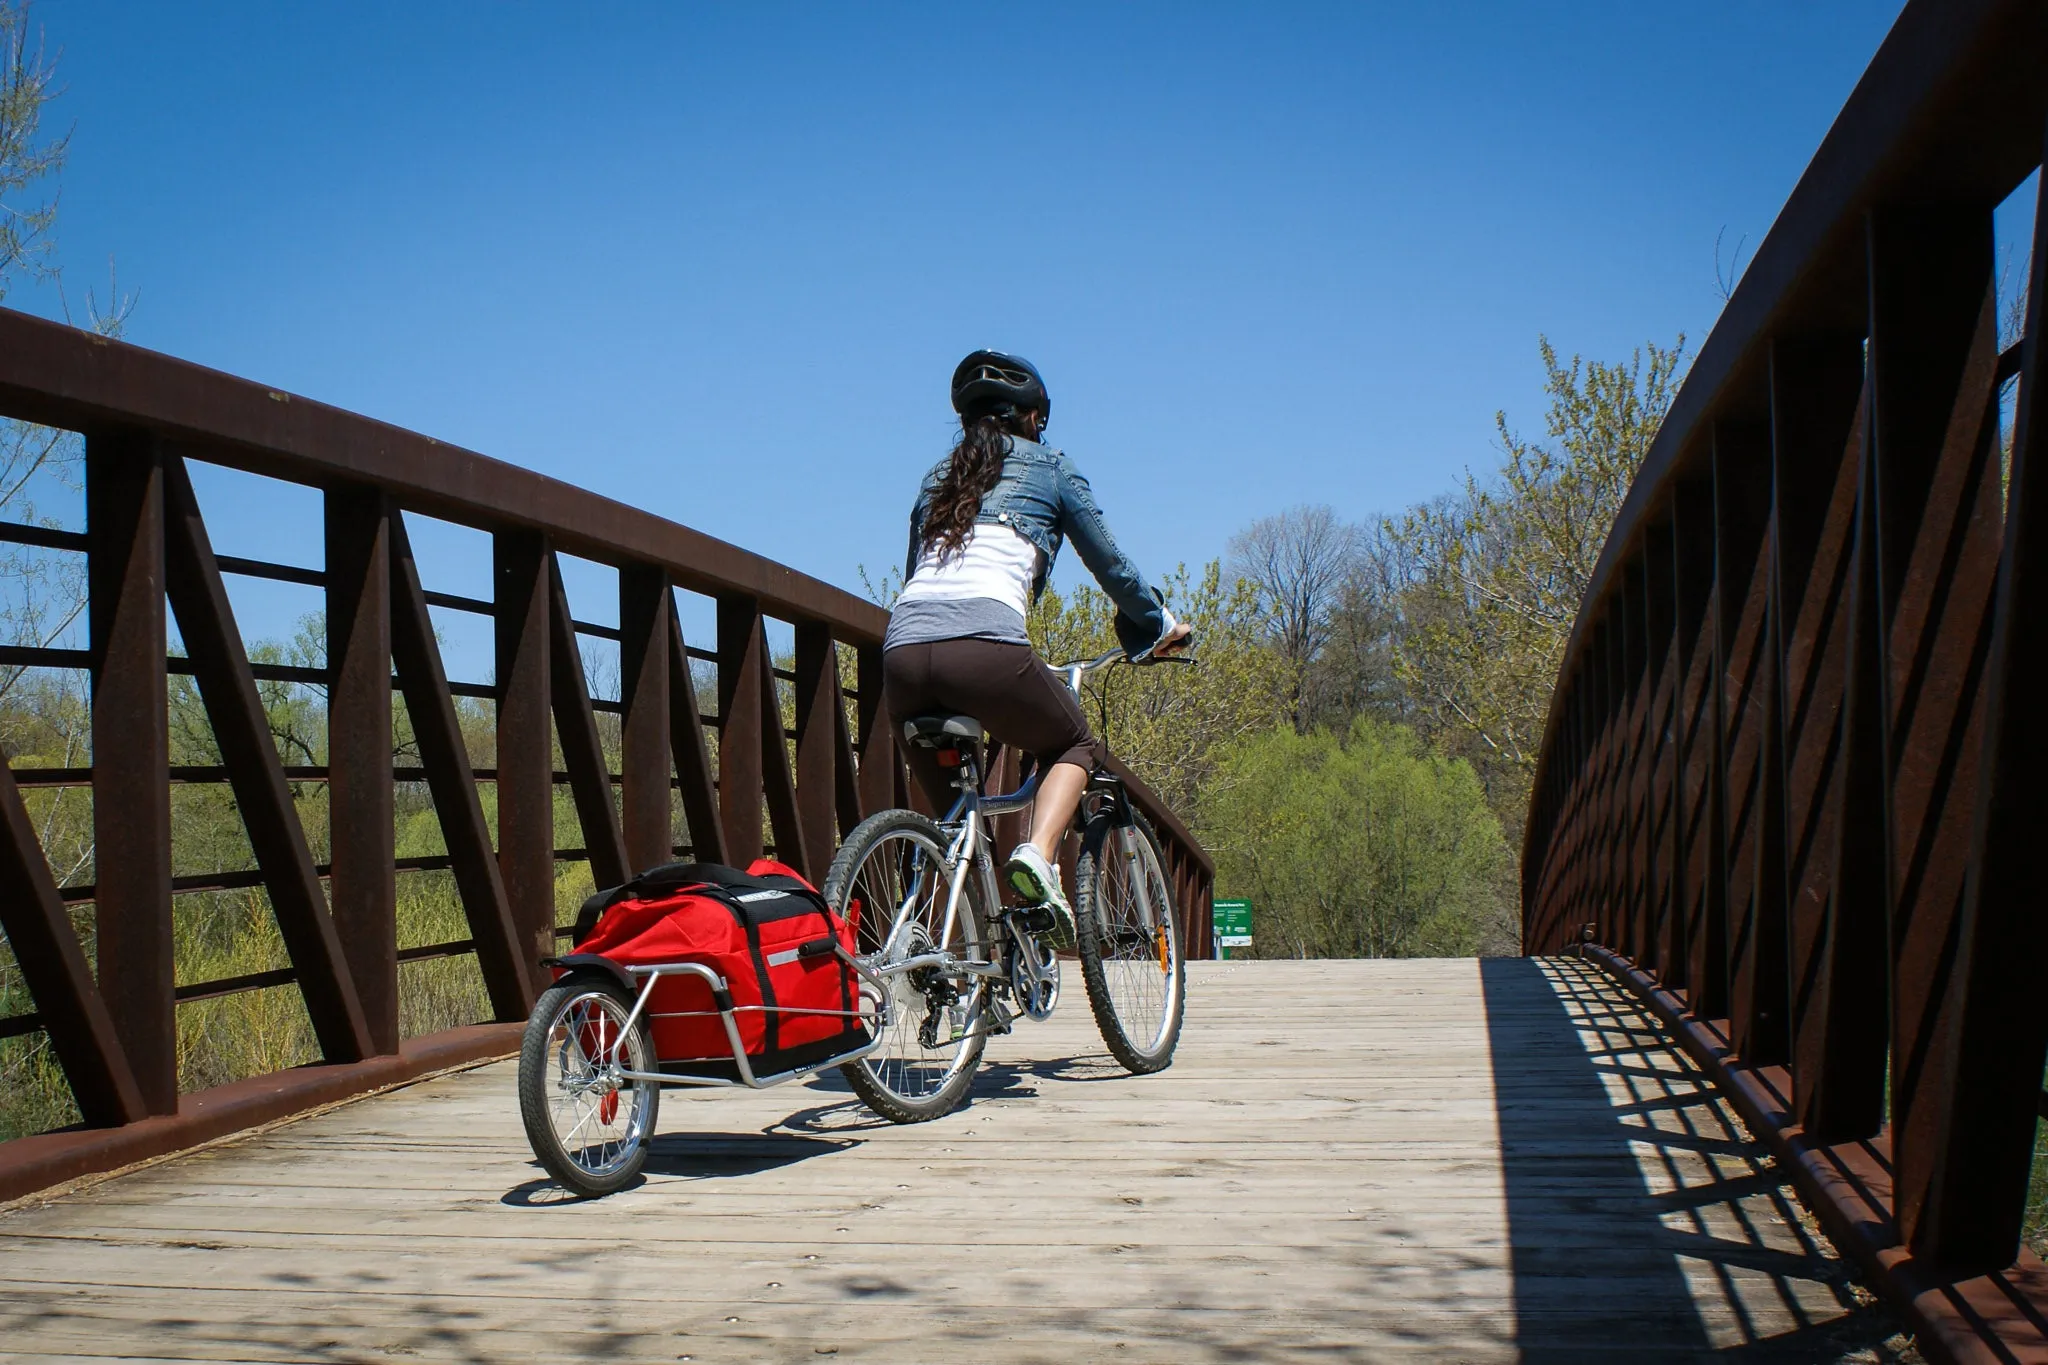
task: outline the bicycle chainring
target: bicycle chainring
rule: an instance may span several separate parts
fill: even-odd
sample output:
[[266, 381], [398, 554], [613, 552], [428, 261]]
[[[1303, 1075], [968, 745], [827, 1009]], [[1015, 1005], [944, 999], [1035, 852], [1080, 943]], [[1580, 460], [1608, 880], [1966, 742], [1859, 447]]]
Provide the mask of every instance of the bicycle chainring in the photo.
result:
[[1057, 1006], [1060, 990], [1060, 962], [1053, 949], [1034, 938], [1027, 938], [1014, 944], [1010, 957], [1010, 986], [1021, 1010], [1032, 1019], [1042, 1021], [1050, 1017]]

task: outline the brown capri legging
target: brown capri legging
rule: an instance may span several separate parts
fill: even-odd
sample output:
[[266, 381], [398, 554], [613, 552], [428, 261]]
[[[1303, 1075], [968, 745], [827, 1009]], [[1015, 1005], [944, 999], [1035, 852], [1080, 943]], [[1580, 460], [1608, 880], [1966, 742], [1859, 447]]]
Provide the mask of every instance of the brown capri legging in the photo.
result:
[[[898, 726], [916, 715], [952, 713], [974, 716], [996, 740], [1034, 756], [1041, 769], [1062, 761], [1093, 769], [1101, 763], [1102, 751], [1090, 732], [1077, 699], [1028, 645], [967, 638], [897, 646], [884, 654], [884, 672], [889, 708]], [[911, 748], [910, 764], [928, 795], [941, 810], [951, 802], [952, 779], [930, 750]]]

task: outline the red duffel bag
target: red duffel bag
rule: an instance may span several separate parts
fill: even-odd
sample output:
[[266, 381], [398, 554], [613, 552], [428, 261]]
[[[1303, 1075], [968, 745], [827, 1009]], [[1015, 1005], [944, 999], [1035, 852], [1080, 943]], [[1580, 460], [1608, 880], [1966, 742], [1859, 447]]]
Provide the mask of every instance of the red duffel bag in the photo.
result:
[[[853, 949], [852, 929], [808, 882], [780, 862], [760, 858], [744, 872], [715, 864], [677, 863], [655, 868], [622, 887], [596, 893], [583, 905], [575, 935], [575, 954], [598, 954], [624, 967], [691, 961], [708, 967], [725, 979], [749, 1065], [760, 1076], [827, 1059], [861, 1047], [867, 1033], [850, 1013], [858, 1008], [857, 976], [833, 948]], [[685, 974], [661, 977], [648, 1004], [656, 1052], [665, 1070], [687, 1073], [733, 1073], [730, 1043], [710, 986], [697, 976]]]

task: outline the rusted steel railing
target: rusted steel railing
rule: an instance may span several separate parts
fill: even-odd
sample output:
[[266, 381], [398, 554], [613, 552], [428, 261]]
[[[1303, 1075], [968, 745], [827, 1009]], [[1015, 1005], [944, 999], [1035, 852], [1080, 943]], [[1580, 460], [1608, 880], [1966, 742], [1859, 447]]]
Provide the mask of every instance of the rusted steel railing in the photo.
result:
[[[1672, 1019], [1782, 1151], [1835, 1232], [1905, 1304], [1937, 1351], [1966, 1357], [1997, 1335], [2017, 1357], [2048, 1359], [2048, 1274], [2020, 1247], [2048, 1039], [2048, 906], [2039, 869], [2048, 802], [2048, 539], [2032, 503], [2048, 452], [2040, 385], [2046, 215], [2036, 215], [2024, 340], [2001, 349], [1993, 211], [2041, 164], [2048, 103], [2048, 8], [2033, 0], [1913, 0], [1881, 48], [1773, 226], [1677, 397], [1607, 544], [1573, 632], [1549, 720], [1523, 858], [1526, 951], [1548, 954], [1586, 938]], [[2008, 460], [1999, 400], [2018, 379]]]
[[[0, 309], [0, 414], [85, 433], [86, 529], [82, 533], [0, 523], [0, 539], [85, 556], [89, 583], [89, 649], [0, 648], [0, 664], [90, 670], [92, 766], [18, 773], [0, 761], [0, 923], [37, 1008], [0, 1019], [0, 1039], [45, 1030], [86, 1126], [0, 1144], [0, 1198], [179, 1147], [433, 1069], [508, 1051], [542, 980], [538, 960], [556, 945], [555, 865], [586, 858], [599, 886], [679, 855], [742, 863], [769, 850], [816, 879], [862, 814], [906, 799], [905, 773], [881, 696], [882, 609], [774, 562], [632, 507], [375, 421], [85, 333]], [[180, 1096], [175, 1045], [180, 1002], [296, 984], [326, 1062]], [[216, 556], [187, 472], [199, 460], [321, 489], [326, 553], [320, 570]], [[231, 980], [178, 984], [173, 977], [173, 897], [249, 885], [265, 889], [292, 965]], [[229, 574], [311, 585], [324, 591], [328, 662], [322, 670], [251, 663], [223, 584]], [[255, 855], [252, 871], [173, 877], [169, 786], [173, 780], [227, 783]], [[401, 1040], [398, 965], [406, 960], [474, 952], [496, 1023]], [[92, 886], [59, 888], [24, 809], [22, 785], [90, 786], [96, 869]], [[493, 601], [429, 591], [406, 535], [409, 511], [480, 529], [493, 536]], [[397, 876], [424, 867], [450, 870], [471, 932], [468, 939], [400, 951], [394, 934]], [[259, 679], [327, 688], [330, 762], [319, 768], [284, 766], [261, 704]], [[1161, 832], [1194, 953], [1208, 944], [1210, 860], [1176, 816], [1138, 783], [1138, 802]], [[169, 769], [166, 697], [172, 670], [192, 674], [223, 761], [216, 769]], [[428, 608], [480, 614], [494, 622], [495, 683], [449, 681]], [[587, 624], [573, 614], [557, 559], [564, 552], [618, 569], [618, 627]], [[447, 847], [445, 857], [395, 857], [395, 782], [425, 782]], [[331, 863], [316, 865], [289, 784], [323, 780], [329, 788]], [[474, 768], [458, 722], [457, 695], [496, 702], [496, 766]], [[577, 636], [618, 642], [622, 700], [592, 700]], [[685, 643], [674, 590], [716, 599], [715, 648]], [[394, 767], [392, 690], [402, 695], [419, 750], [418, 767]], [[556, 848], [554, 805], [559, 786], [572, 792], [583, 847]], [[770, 617], [793, 625], [794, 669], [775, 668], [765, 632]], [[690, 661], [716, 664], [718, 713], [701, 715]], [[65, 907], [93, 902], [96, 962], [88, 962]], [[621, 772], [609, 772], [595, 714], [619, 713]], [[167, 599], [187, 654], [167, 657]], [[496, 844], [478, 792], [496, 785]], [[794, 688], [794, 727], [784, 731], [781, 683]], [[841, 678], [840, 647], [853, 651], [855, 677]], [[689, 842], [672, 842], [678, 803]]]

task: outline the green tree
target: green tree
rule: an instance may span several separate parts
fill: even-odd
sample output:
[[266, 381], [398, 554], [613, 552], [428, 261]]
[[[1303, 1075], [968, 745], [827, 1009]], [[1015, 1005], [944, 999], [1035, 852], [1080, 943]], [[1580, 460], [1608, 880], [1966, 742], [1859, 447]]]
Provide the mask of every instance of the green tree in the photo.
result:
[[[52, 136], [44, 127], [44, 107], [54, 92], [54, 69], [32, 31], [28, 7], [0, 0], [0, 300], [19, 282], [48, 280], [55, 276], [53, 228], [58, 204], [53, 183], [68, 154], [68, 134]], [[61, 556], [26, 546], [0, 546], [0, 644], [45, 645], [57, 640], [76, 623], [84, 606], [83, 569], [76, 556]], [[43, 508], [50, 498], [76, 491], [83, 447], [73, 434], [7, 419], [0, 421], [0, 520], [53, 525]], [[0, 699], [23, 680], [23, 668], [0, 668]]]
[[1519, 437], [1503, 413], [1495, 415], [1505, 459], [1492, 482], [1469, 476], [1462, 493], [1414, 508], [1388, 529], [1408, 564], [1395, 664], [1419, 721], [1431, 738], [1468, 755], [1483, 773], [1496, 807], [1512, 828], [1519, 828], [1562, 651], [1605, 540], [1682, 379], [1684, 337], [1667, 349], [1650, 343], [1622, 363], [1560, 361], [1546, 338], [1539, 343], [1549, 398], [1545, 442]]
[[[1161, 665], [1103, 670], [1084, 683], [1083, 707], [1097, 735], [1176, 811], [1184, 815], [1197, 807], [1197, 795], [1215, 780], [1217, 756], [1224, 745], [1269, 727], [1285, 716], [1288, 692], [1285, 660], [1266, 646], [1266, 621], [1253, 588], [1240, 581], [1226, 588], [1219, 564], [1212, 561], [1196, 580], [1183, 565], [1160, 585], [1173, 613], [1193, 627], [1195, 666]], [[1040, 657], [1053, 663], [1094, 657], [1115, 646], [1115, 607], [1102, 592], [1085, 585], [1066, 595], [1048, 588], [1030, 612], [1026, 626]]]
[[1203, 799], [1202, 826], [1217, 863], [1217, 893], [1250, 898], [1254, 905], [1254, 952], [1261, 957], [1396, 957], [1464, 955], [1499, 943], [1502, 921], [1512, 921], [1509, 851], [1471, 765], [1427, 752], [1411, 730], [1359, 716], [1345, 733], [1321, 730], [1302, 736], [1284, 725], [1234, 743], [1220, 759], [1223, 778]]
[[42, 124], [46, 104], [55, 92], [55, 66], [45, 52], [39, 33], [33, 33], [29, 5], [0, 0], [0, 299], [16, 277], [47, 278], [54, 272], [52, 231], [57, 211], [56, 194], [46, 187], [63, 166], [68, 151], [69, 133], [50, 135]]

